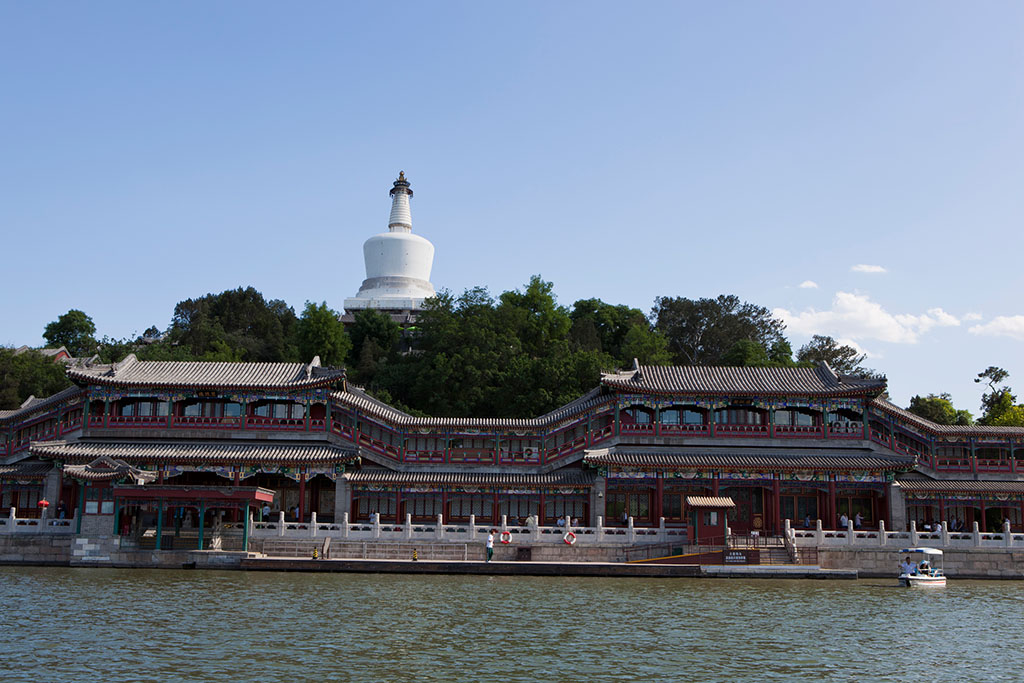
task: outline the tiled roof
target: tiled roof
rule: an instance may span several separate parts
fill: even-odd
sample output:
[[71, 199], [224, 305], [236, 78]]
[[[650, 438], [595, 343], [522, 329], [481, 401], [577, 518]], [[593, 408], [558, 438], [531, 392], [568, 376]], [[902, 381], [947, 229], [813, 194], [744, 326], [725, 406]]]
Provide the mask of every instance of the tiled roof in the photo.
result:
[[897, 406], [886, 399], [877, 398], [872, 401], [871, 406], [906, 421], [923, 430], [940, 436], [1007, 436], [1024, 437], [1024, 428], [1020, 427], [971, 425], [972, 426], [952, 425], [940, 425]]
[[127, 480], [133, 483], [144, 483], [153, 481], [158, 478], [157, 473], [140, 470], [123, 461], [107, 457], [101, 457], [87, 464], [67, 465], [62, 469], [65, 477], [86, 481], [106, 481]]
[[186, 441], [165, 443], [111, 442], [77, 442], [51, 441], [32, 444], [30, 450], [34, 455], [68, 461], [91, 461], [102, 456], [120, 459], [132, 463], [164, 463], [187, 462], [236, 464], [261, 463], [318, 464], [355, 462], [358, 458], [357, 453], [322, 444], [268, 443], [251, 444], [243, 443], [207, 443]]
[[4, 411], [0, 411], [0, 424], [8, 424], [21, 418], [26, 417], [34, 413], [85, 393], [82, 388], [75, 386], [71, 386], [43, 399], [37, 399], [33, 396], [23, 404], [23, 406], [15, 410]]
[[731, 497], [688, 496], [686, 496], [686, 506], [691, 507], [732, 508], [736, 505], [734, 501]]
[[69, 368], [68, 376], [79, 383], [124, 386], [214, 387], [219, 388], [239, 387], [277, 389], [300, 389], [332, 384], [343, 379], [345, 375], [344, 369], [321, 367], [317, 357], [310, 364], [294, 363], [244, 363], [187, 361], [182, 362], [140, 361], [132, 354], [118, 363]]
[[706, 366], [636, 366], [630, 371], [602, 374], [602, 383], [610, 388], [645, 393], [730, 394], [763, 395], [791, 395], [834, 396], [876, 394], [885, 388], [886, 380], [872, 380], [836, 375], [825, 363], [812, 368], [774, 368]]
[[900, 480], [895, 483], [906, 492], [920, 493], [931, 492], [966, 493], [1024, 493], [1024, 481], [986, 481], [964, 480], [915, 480]]
[[434, 429], [445, 429], [456, 433], [459, 429], [476, 430], [487, 429], [540, 430], [553, 426], [567, 419], [613, 400], [611, 396], [602, 394], [601, 389], [597, 388], [580, 398], [537, 418], [504, 418], [416, 417], [398, 410], [366, 394], [362, 389], [350, 385], [346, 391], [333, 393], [332, 397], [340, 403], [348, 405], [386, 422], [395, 427]]
[[492, 473], [470, 472], [403, 472], [380, 469], [365, 469], [349, 472], [343, 475], [350, 483], [359, 484], [447, 486], [493, 486], [530, 488], [537, 487], [561, 487], [584, 488], [590, 487], [595, 477], [594, 473], [577, 470], [559, 471], [546, 474], [518, 473]]
[[14, 480], [23, 479], [40, 479], [45, 477], [53, 468], [52, 463], [24, 462], [14, 463], [15, 464], [0, 465], [0, 479]]
[[608, 466], [639, 469], [706, 470], [748, 471], [761, 469], [795, 471], [899, 471], [913, 469], [915, 459], [904, 457], [885, 457], [866, 450], [858, 451], [811, 449], [804, 451], [790, 449], [773, 452], [762, 449], [718, 451], [707, 449], [615, 449], [589, 450], [584, 457], [584, 463], [594, 466]]

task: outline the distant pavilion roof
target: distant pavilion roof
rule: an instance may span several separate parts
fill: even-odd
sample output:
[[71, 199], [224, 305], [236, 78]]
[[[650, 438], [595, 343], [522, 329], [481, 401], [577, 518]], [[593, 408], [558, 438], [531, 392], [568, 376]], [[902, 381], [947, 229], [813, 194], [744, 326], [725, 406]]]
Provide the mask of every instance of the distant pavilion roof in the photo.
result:
[[583, 459], [585, 464], [598, 467], [608, 466], [642, 470], [697, 470], [742, 471], [759, 470], [864, 472], [907, 471], [914, 467], [914, 459], [909, 457], [885, 456], [866, 450], [818, 449], [780, 449], [773, 451], [766, 449], [738, 449], [718, 450], [707, 448], [681, 448], [675, 449], [643, 448], [617, 448], [587, 451]]
[[1024, 427], [968, 425], [942, 425], [917, 415], [897, 406], [886, 399], [880, 398], [875, 398], [870, 405], [888, 414], [899, 417], [917, 427], [940, 436], [961, 436], [965, 437], [978, 436], [1004, 436], [1024, 437]]
[[521, 473], [502, 473], [445, 471], [439, 472], [405, 472], [382, 469], [364, 469], [345, 473], [343, 477], [353, 484], [444, 486], [457, 487], [461, 486], [514, 487], [532, 488], [547, 487], [572, 488], [590, 488], [596, 476], [593, 472], [576, 470], [558, 471], [545, 474]]
[[85, 394], [82, 388], [75, 386], [70, 386], [46, 398], [37, 398], [31, 395], [19, 408], [12, 410], [0, 410], [0, 424], [8, 424], [29, 416], [38, 411], [49, 408], [63, 401], [69, 400]]
[[127, 480], [134, 484], [141, 484], [156, 480], [158, 476], [155, 472], [149, 472], [138, 469], [121, 460], [108, 457], [100, 457], [86, 464], [66, 465], [63, 469], [64, 477], [85, 481], [108, 481]]
[[39, 442], [32, 445], [29, 450], [35, 455], [70, 462], [90, 461], [101, 456], [120, 459], [133, 463], [213, 463], [236, 464], [285, 463], [298, 465], [313, 464], [346, 464], [358, 461], [358, 453], [323, 444], [279, 443], [208, 443], [183, 441], [162, 443], [144, 442], [71, 442], [61, 441]]
[[812, 368], [780, 368], [701, 366], [642, 366], [636, 363], [630, 371], [602, 374], [602, 384], [611, 388], [641, 393], [653, 393], [777, 395], [846, 396], [863, 395], [875, 395], [885, 389], [886, 381], [837, 375], [827, 364], [822, 363]]
[[186, 361], [181, 362], [139, 361], [133, 353], [118, 363], [69, 367], [68, 376], [77, 383], [133, 387], [186, 387], [274, 389], [293, 390], [327, 386], [345, 379], [345, 370], [340, 368], [322, 367], [318, 357], [308, 364], [296, 363], [245, 363]]

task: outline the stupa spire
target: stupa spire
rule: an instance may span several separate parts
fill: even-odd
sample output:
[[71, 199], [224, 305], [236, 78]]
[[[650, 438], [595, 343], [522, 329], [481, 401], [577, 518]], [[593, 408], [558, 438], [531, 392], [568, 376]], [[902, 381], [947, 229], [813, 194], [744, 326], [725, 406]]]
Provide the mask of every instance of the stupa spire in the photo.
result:
[[392, 205], [388, 227], [391, 232], [411, 232], [412, 227], [409, 200], [413, 195], [410, 184], [405, 178], [404, 171], [400, 171], [398, 179], [394, 181], [393, 186], [389, 193], [392, 197]]

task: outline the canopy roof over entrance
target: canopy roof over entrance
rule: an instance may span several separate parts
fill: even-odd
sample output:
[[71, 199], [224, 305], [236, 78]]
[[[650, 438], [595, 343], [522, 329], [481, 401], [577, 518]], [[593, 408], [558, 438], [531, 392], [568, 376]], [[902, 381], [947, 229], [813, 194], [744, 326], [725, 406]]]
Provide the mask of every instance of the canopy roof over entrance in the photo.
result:
[[735, 508], [735, 501], [730, 497], [686, 496], [686, 506], [693, 508]]
[[113, 493], [115, 498], [136, 502], [157, 501], [172, 501], [176, 502], [193, 501], [242, 503], [263, 502], [269, 503], [273, 501], [274, 491], [260, 487], [228, 486], [182, 486], [150, 485], [148, 486], [114, 486]]

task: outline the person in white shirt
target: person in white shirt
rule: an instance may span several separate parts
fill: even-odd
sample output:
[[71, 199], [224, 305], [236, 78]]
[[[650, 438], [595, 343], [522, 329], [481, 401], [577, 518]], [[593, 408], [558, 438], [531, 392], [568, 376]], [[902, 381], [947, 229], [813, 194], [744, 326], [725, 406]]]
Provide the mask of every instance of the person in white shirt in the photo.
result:
[[490, 562], [493, 556], [494, 550], [494, 536], [495, 530], [491, 529], [488, 534], [486, 542], [486, 557], [485, 562]]

